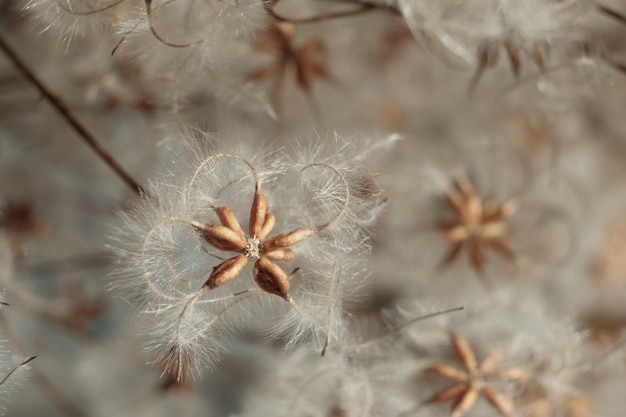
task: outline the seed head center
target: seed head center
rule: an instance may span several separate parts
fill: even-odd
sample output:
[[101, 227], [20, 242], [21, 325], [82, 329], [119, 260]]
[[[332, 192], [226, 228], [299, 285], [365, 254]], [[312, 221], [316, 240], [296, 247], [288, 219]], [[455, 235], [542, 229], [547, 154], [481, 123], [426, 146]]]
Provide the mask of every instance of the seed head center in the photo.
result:
[[261, 241], [255, 235], [254, 237], [250, 237], [246, 239], [247, 244], [246, 245], [244, 249], [244, 255], [248, 258], [260, 258], [260, 248], [259, 248]]

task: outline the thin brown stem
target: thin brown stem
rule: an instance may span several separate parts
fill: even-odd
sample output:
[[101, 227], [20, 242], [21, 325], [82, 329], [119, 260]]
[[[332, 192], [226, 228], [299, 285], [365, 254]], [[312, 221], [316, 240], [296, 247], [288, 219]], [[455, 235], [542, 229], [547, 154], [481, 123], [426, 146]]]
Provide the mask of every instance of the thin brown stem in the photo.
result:
[[6, 383], [17, 370], [24, 366], [26, 366], [32, 361], [38, 357], [36, 356], [32, 356], [18, 364], [9, 371], [0, 382], [0, 386], [1, 386]]
[[121, 166], [111, 154], [103, 148], [97, 140], [72, 113], [66, 104], [58, 97], [51, 92], [8, 44], [2, 36], [0, 36], [0, 48], [9, 59], [17, 68], [22, 75], [37, 88], [40, 93], [66, 121], [73, 129], [91, 148], [133, 191], [140, 195], [145, 194], [143, 189]]
[[120, 46], [124, 43], [127, 38], [138, 26], [141, 21], [137, 21], [131, 29], [124, 33], [111, 52], [111, 56], [113, 56]]
[[[42, 391], [56, 406], [64, 414], [69, 417], [89, 417], [85, 413], [76, 406], [39, 368], [35, 362], [30, 362], [30, 371], [35, 381]], [[4, 334], [18, 351], [24, 354], [25, 350], [24, 347], [12, 331], [5, 317], [0, 314], [0, 324], [4, 330]]]
[[621, 13], [613, 9], [601, 4], [597, 4], [596, 6], [600, 12], [616, 20], [622, 24], [626, 24], [626, 14]]
[[607, 63], [616, 70], [622, 72], [622, 73], [626, 73], [626, 64], [621, 64], [623, 63], [616, 62], [609, 60], [607, 60]]
[[350, 345], [349, 344], [348, 348], [357, 350], [369, 347], [374, 345], [378, 343], [386, 338], [399, 332], [403, 329], [413, 324], [427, 319], [446, 314], [453, 312], [460, 311], [464, 309], [464, 307], [455, 307], [457, 308], [452, 308], [433, 313], [428, 314], [414, 318], [410, 320], [399, 325], [380, 336], [360, 344]]

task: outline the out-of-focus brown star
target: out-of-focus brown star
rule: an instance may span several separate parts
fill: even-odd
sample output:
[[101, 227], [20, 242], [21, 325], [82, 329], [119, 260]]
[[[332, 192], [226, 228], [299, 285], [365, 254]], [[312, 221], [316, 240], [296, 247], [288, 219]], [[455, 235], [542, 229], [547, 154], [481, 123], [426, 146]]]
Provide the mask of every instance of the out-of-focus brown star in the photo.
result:
[[450, 248], [443, 260], [443, 265], [448, 265], [454, 262], [460, 253], [464, 246], [468, 246], [470, 253], [470, 261], [473, 268], [479, 272], [483, 270], [485, 262], [484, 253], [484, 248], [489, 247], [500, 254], [510, 259], [514, 257], [509, 241], [509, 227], [506, 220], [515, 212], [517, 205], [515, 201], [509, 200], [501, 205], [492, 200], [483, 200], [478, 196], [474, 187], [467, 177], [460, 177], [446, 192], [445, 196], [447, 205], [455, 216], [453, 220], [438, 220], [437, 226], [446, 241], [450, 243]]
[[437, 393], [428, 402], [440, 403], [452, 400], [453, 404], [451, 417], [462, 417], [473, 407], [481, 393], [492, 407], [505, 417], [513, 417], [513, 404], [502, 392], [492, 387], [488, 382], [493, 381], [516, 381], [527, 377], [527, 371], [521, 367], [503, 368], [496, 368], [497, 363], [504, 359], [503, 351], [494, 351], [487, 355], [481, 363], [477, 363], [476, 357], [467, 340], [451, 331], [451, 341], [457, 361], [463, 365], [463, 369], [444, 364], [437, 364], [428, 368], [427, 372], [456, 382], [456, 384]]
[[293, 42], [295, 27], [294, 23], [284, 22], [278, 22], [271, 26], [264, 35], [255, 44], [255, 49], [261, 52], [272, 53], [277, 57], [273, 62], [248, 74], [248, 79], [252, 81], [260, 81], [269, 77], [274, 77], [274, 81], [271, 100], [274, 106], [278, 106], [280, 93], [288, 70], [291, 66], [295, 71], [297, 84], [305, 93], [309, 94], [311, 90], [313, 81], [317, 78], [324, 79], [330, 78], [327, 68], [322, 56], [324, 45], [320, 38], [312, 38], [300, 46], [296, 47]]

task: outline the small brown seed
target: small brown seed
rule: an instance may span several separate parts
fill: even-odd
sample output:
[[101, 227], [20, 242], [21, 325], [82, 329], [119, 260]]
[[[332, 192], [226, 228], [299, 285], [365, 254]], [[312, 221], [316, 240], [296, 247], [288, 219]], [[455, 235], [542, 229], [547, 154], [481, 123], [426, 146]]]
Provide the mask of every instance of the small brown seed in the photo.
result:
[[273, 230], [276, 221], [275, 217], [272, 213], [268, 212], [266, 215], [265, 220], [263, 226], [257, 235], [257, 237], [261, 240], [265, 239], [269, 233]]
[[296, 229], [294, 231], [277, 235], [265, 241], [262, 246], [262, 250], [265, 252], [269, 252], [275, 249], [280, 248], [285, 248], [293, 245], [303, 241], [311, 237], [315, 232], [313, 229]]
[[272, 262], [266, 257], [262, 257], [255, 263], [253, 271], [254, 280], [261, 289], [266, 292], [277, 295], [286, 300], [289, 300], [289, 291], [290, 283], [287, 274], [277, 265]]
[[265, 222], [266, 217], [268, 209], [268, 203], [267, 199], [264, 195], [259, 192], [255, 193], [255, 194], [250, 214], [249, 227], [250, 237], [258, 237]]
[[213, 268], [213, 270], [209, 278], [204, 285], [211, 289], [219, 287], [225, 284], [237, 276], [243, 269], [247, 265], [248, 259], [245, 255], [242, 254], [235, 257], [228, 259], [217, 266]]
[[234, 213], [229, 207], [219, 207], [215, 209], [215, 210], [223, 226], [224, 226], [234, 231], [243, 239], [245, 239], [245, 232], [241, 227], [239, 222]]
[[210, 224], [204, 224], [200, 230], [202, 231], [205, 238], [209, 244], [220, 250], [229, 251], [238, 251], [243, 249], [246, 245], [246, 241], [235, 231], [225, 226]]
[[294, 254], [293, 250], [287, 249], [275, 249], [267, 253], [262, 254], [268, 257], [273, 260], [280, 261], [289, 261], [293, 260]]

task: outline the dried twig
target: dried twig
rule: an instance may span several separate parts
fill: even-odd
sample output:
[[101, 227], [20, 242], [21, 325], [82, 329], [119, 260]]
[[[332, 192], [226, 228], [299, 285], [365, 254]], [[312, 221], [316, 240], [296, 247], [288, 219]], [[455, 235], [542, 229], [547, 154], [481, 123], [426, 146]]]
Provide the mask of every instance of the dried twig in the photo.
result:
[[[85, 413], [76, 406], [35, 364], [31, 362], [31, 373], [35, 381], [39, 386], [42, 391], [56, 406], [64, 414], [69, 417], [89, 417]], [[25, 351], [24, 347], [12, 331], [5, 317], [0, 315], [0, 326], [4, 329], [4, 334], [18, 351], [23, 353]], [[30, 362], [35, 357], [30, 357], [24, 363]]]
[[2, 36], [0, 36], [0, 48], [9, 59], [17, 68], [22, 75], [37, 88], [40, 93], [67, 122], [73, 129], [92, 149], [133, 191], [140, 195], [145, 194], [143, 189], [117, 161], [109, 152], [105, 150], [97, 140], [72, 113], [66, 104], [58, 97], [50, 91], [8, 44]]
[[598, 4], [596, 6], [600, 12], [616, 20], [621, 23], [626, 25], [626, 15], [604, 5]]
[[22, 367], [27, 365], [32, 361], [38, 357], [36, 356], [31, 356], [18, 364], [7, 373], [1, 381], [0, 379], [0, 386], [6, 383], [9, 379], [16, 371]]

